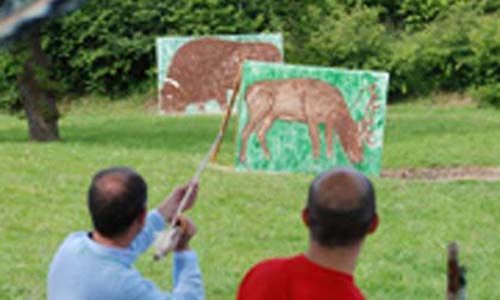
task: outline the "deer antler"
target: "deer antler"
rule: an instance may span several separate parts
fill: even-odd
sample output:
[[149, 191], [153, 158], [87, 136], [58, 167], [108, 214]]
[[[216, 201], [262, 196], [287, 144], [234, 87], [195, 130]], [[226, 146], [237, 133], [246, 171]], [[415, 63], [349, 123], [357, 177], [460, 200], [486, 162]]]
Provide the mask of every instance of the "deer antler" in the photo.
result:
[[359, 124], [359, 130], [360, 134], [359, 137], [361, 141], [366, 143], [369, 147], [376, 147], [376, 142], [373, 135], [373, 131], [374, 119], [376, 112], [380, 106], [380, 104], [375, 102], [378, 98], [376, 92], [376, 84], [374, 83], [367, 88], [370, 94], [370, 98], [367, 105], [365, 109], [365, 115]]

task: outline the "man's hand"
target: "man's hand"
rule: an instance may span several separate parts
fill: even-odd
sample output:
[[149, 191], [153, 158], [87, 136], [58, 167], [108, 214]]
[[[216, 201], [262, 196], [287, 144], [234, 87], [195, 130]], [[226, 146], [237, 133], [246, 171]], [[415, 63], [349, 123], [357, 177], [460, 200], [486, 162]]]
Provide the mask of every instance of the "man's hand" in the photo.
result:
[[190, 185], [192, 185], [193, 190], [190, 196], [187, 200], [186, 204], [183, 211], [190, 209], [194, 204], [197, 197], [198, 189], [198, 182], [189, 182], [189, 183], [181, 187], [176, 188], [158, 207], [159, 212], [162, 214], [167, 222], [170, 223]]
[[182, 230], [182, 234], [174, 250], [175, 251], [182, 251], [189, 250], [189, 242], [191, 238], [195, 235], [196, 231], [196, 227], [192, 221], [192, 220], [185, 216], [182, 215], [178, 217], [177, 222], [179, 226], [180, 226]]

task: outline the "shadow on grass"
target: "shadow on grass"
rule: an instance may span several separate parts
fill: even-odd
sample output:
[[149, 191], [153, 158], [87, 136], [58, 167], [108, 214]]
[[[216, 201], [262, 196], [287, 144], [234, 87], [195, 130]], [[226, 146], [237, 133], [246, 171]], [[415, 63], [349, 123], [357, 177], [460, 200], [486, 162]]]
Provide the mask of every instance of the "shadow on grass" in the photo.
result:
[[[56, 142], [61, 145], [85, 145], [103, 147], [121, 147], [131, 149], [146, 149], [193, 153], [205, 152], [213, 141], [218, 131], [221, 117], [217, 116], [170, 117], [161, 117], [149, 118], [145, 116], [118, 118], [92, 118], [66, 122], [61, 122], [60, 129], [61, 141]], [[29, 143], [27, 129], [23, 126], [16, 126], [0, 129], [0, 142], [15, 143]], [[228, 138], [234, 135], [232, 126], [230, 126], [227, 133]]]
[[219, 118], [215, 117], [189, 117], [187, 118], [161, 118], [147, 119], [141, 118], [135, 119], [113, 120], [104, 124], [96, 124], [92, 125], [78, 124], [67, 126], [63, 132], [64, 139], [63, 143], [73, 143], [103, 146], [164, 150], [182, 152], [195, 153], [204, 152], [212, 142], [216, 135], [219, 127]]

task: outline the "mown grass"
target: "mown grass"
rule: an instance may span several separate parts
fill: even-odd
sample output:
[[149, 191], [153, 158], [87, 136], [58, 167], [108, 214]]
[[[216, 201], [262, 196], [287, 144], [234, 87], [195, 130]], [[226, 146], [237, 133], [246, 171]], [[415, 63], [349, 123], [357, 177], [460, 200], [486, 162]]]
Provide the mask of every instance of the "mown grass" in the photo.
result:
[[[61, 122], [62, 142], [44, 144], [28, 143], [25, 122], [12, 116], [0, 115], [0, 299], [44, 299], [48, 265], [58, 245], [69, 232], [90, 228], [85, 201], [86, 190], [91, 176], [96, 170], [113, 165], [129, 165], [138, 170], [148, 180], [150, 205], [154, 206], [175, 186], [188, 180], [205, 154], [219, 126], [220, 117], [162, 117], [150, 112], [145, 112], [140, 98], [112, 103], [92, 100], [75, 104], [65, 115]], [[447, 182], [425, 182], [375, 178], [381, 224], [378, 232], [368, 239], [356, 272], [357, 281], [370, 299], [443, 299], [445, 291], [446, 242], [457, 239], [461, 247], [461, 258], [468, 268], [468, 292], [470, 299], [500, 299], [497, 285], [500, 274], [500, 201], [500, 183], [471, 181]], [[211, 165], [203, 176], [199, 200], [191, 214], [200, 229], [192, 245], [199, 253], [206, 284], [208, 299], [233, 299], [239, 282], [246, 270], [257, 261], [266, 257], [289, 255], [302, 251], [306, 245], [307, 234], [300, 221], [299, 212], [303, 205], [308, 184], [314, 174], [286, 174], [240, 173]], [[500, 166], [500, 114], [498, 110], [479, 110], [472, 107], [437, 107], [425, 103], [390, 106], [388, 115], [383, 158], [383, 168], [475, 165]], [[170, 288], [170, 266], [168, 262], [154, 264], [149, 254], [139, 260], [137, 266], [145, 276], [153, 279], [163, 288]], [[231, 166], [234, 160], [233, 125], [218, 160], [220, 165]]]

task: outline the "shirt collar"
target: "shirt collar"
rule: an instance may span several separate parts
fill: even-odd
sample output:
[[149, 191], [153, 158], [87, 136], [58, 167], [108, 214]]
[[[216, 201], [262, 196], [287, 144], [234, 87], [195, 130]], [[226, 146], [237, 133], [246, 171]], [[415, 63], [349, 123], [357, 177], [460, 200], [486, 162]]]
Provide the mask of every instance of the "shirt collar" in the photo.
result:
[[99, 256], [106, 259], [110, 259], [117, 262], [121, 263], [127, 267], [131, 267], [136, 258], [136, 254], [132, 250], [130, 247], [125, 248], [121, 248], [102, 245], [98, 243], [91, 238], [91, 231], [84, 235], [86, 243], [91, 250], [92, 251]]

